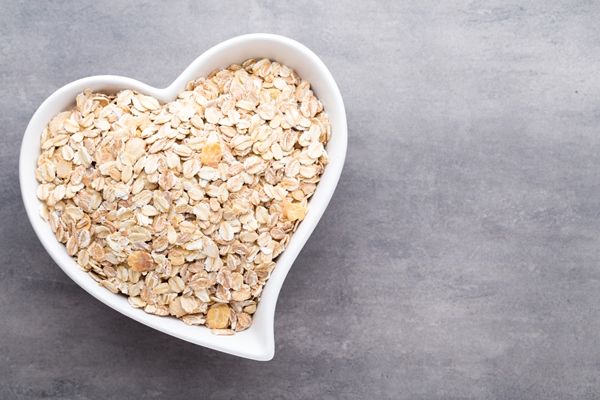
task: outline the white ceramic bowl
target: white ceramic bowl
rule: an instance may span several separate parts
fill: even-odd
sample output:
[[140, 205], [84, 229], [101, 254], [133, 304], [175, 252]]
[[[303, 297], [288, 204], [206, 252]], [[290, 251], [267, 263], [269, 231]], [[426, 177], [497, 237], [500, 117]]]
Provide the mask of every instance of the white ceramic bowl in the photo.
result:
[[[296, 41], [280, 36], [269, 34], [251, 34], [233, 38], [210, 49], [199, 57], [167, 88], [158, 89], [132, 79], [118, 76], [95, 76], [77, 80], [59, 89], [43, 102], [33, 116], [26, 130], [22, 144], [20, 158], [20, 181], [22, 194], [27, 214], [36, 233], [46, 250], [67, 275], [89, 293], [107, 305], [127, 316], [160, 331], [195, 344], [242, 357], [266, 361], [274, 357], [274, 313], [278, 295], [284, 280], [295, 259], [313, 231], [331, 199], [340, 176], [345, 158], [347, 145], [347, 128], [345, 110], [340, 92], [332, 76], [322, 61], [310, 50]], [[178, 94], [184, 90], [186, 83], [199, 77], [206, 76], [215, 69], [227, 67], [233, 63], [240, 63], [249, 58], [267, 58], [281, 62], [296, 70], [302, 78], [311, 82], [314, 93], [321, 100], [330, 119], [332, 130], [331, 139], [326, 148], [331, 160], [324, 173], [314, 195], [310, 201], [310, 211], [293, 236], [286, 250], [276, 261], [277, 265], [265, 287], [251, 327], [247, 330], [231, 336], [213, 336], [206, 327], [188, 326], [175, 318], [154, 316], [131, 307], [124, 296], [116, 295], [99, 286], [88, 275], [77, 268], [74, 261], [67, 253], [64, 246], [57, 241], [48, 224], [39, 217], [40, 202], [36, 196], [37, 183], [35, 177], [36, 162], [40, 154], [40, 134], [51, 118], [60, 112], [72, 108], [76, 95], [87, 88], [104, 93], [113, 93], [128, 88], [153, 96], [163, 103], [174, 100]]]

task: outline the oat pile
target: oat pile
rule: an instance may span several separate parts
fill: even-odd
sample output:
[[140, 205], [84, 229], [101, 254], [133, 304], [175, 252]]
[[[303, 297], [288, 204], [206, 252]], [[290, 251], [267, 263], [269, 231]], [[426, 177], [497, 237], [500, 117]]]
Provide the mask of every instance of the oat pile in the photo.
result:
[[321, 103], [313, 94], [308, 83], [287, 66], [265, 59], [258, 61], [252, 59], [189, 83], [175, 101], [162, 105], [154, 98], [129, 90], [110, 95], [85, 91], [76, 97], [76, 108], [57, 115], [43, 131], [36, 178], [40, 183], [37, 194], [42, 203], [40, 213], [80, 268], [109, 291], [126, 295], [131, 306], [162, 316], [173, 315], [189, 325], [206, 325], [214, 334], [227, 335], [247, 329], [250, 325], [264, 286], [275, 266], [274, 259], [283, 252], [293, 233], [308, 211], [309, 200], [329, 159], [324, 147], [330, 136], [330, 125]]

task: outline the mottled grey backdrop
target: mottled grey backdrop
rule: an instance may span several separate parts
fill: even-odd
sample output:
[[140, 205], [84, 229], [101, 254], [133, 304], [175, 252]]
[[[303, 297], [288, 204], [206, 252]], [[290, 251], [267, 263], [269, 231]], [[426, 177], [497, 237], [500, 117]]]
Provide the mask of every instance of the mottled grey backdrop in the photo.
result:
[[[164, 2], [56, 1], [48, 2], [0, 0], [0, 34], [0, 398], [104, 399], [193, 398], [222, 399], [600, 399], [600, 4], [593, 1], [367, 1], [331, 2], [312, 1]], [[300, 41], [320, 56], [337, 80], [348, 110], [349, 146], [345, 169], [331, 204], [283, 286], [276, 313], [276, 356], [267, 364], [245, 360], [185, 343], [134, 322], [98, 302], [73, 283], [50, 259], [35, 236], [21, 202], [17, 175], [20, 141], [30, 117], [45, 98], [62, 85], [90, 74], [126, 75], [156, 86], [166, 86], [204, 50], [231, 37], [252, 32], [278, 33]]]

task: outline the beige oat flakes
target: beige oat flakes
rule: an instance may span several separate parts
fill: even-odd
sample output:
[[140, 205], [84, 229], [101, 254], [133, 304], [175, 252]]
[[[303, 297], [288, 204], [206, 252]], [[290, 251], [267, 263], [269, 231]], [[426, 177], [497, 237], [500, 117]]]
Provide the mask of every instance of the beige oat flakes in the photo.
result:
[[87, 90], [77, 96], [75, 109], [57, 114], [43, 131], [36, 177], [40, 184], [36, 193], [42, 202], [40, 213], [80, 268], [111, 292], [126, 295], [131, 306], [156, 315], [173, 315], [189, 325], [206, 325], [215, 335], [229, 335], [249, 328], [264, 286], [275, 266], [275, 258], [284, 251], [293, 233], [308, 211], [309, 200], [329, 159], [324, 147], [330, 136], [330, 125], [322, 105], [310, 90], [310, 85], [287, 66], [265, 59], [257, 61], [251, 59], [189, 83], [175, 101], [162, 105], [154, 98], [127, 89], [111, 96]]

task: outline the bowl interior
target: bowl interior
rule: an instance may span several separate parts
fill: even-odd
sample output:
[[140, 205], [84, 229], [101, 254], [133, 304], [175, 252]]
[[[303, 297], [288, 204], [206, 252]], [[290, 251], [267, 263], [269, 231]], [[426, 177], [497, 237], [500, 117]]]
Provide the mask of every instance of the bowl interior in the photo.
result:
[[[57, 264], [78, 284], [96, 298], [118, 311], [138, 321], [165, 333], [193, 343], [242, 357], [259, 360], [270, 360], [274, 354], [274, 337], [273, 326], [276, 301], [283, 282], [293, 262], [317, 224], [332, 196], [340, 176], [346, 154], [347, 138], [346, 116], [341, 95], [332, 76], [320, 59], [306, 47], [290, 39], [279, 36], [266, 34], [253, 34], [238, 37], [219, 44], [202, 54], [167, 88], [158, 89], [129, 78], [114, 76], [97, 76], [81, 79], [66, 85], [55, 92], [39, 107], [27, 127], [22, 144], [20, 158], [20, 181], [22, 194], [27, 214], [36, 233], [45, 248]], [[36, 196], [37, 182], [35, 178], [35, 170], [40, 151], [40, 134], [53, 116], [74, 106], [74, 97], [86, 88], [105, 93], [114, 93], [127, 88], [151, 95], [164, 103], [175, 99], [189, 81], [205, 76], [216, 69], [242, 62], [249, 58], [267, 58], [283, 63], [296, 70], [303, 79], [311, 82], [314, 93], [321, 100], [330, 119], [332, 130], [331, 139], [326, 148], [330, 157], [330, 161], [310, 202], [310, 211], [293, 236], [286, 250], [276, 260], [277, 266], [265, 287], [251, 327], [247, 330], [228, 337], [215, 336], [203, 327], [191, 327], [174, 318], [154, 316], [131, 307], [124, 296], [118, 296], [99, 286], [85, 273], [77, 268], [74, 261], [67, 253], [64, 246], [57, 241], [49, 225], [38, 216], [40, 202]]]

